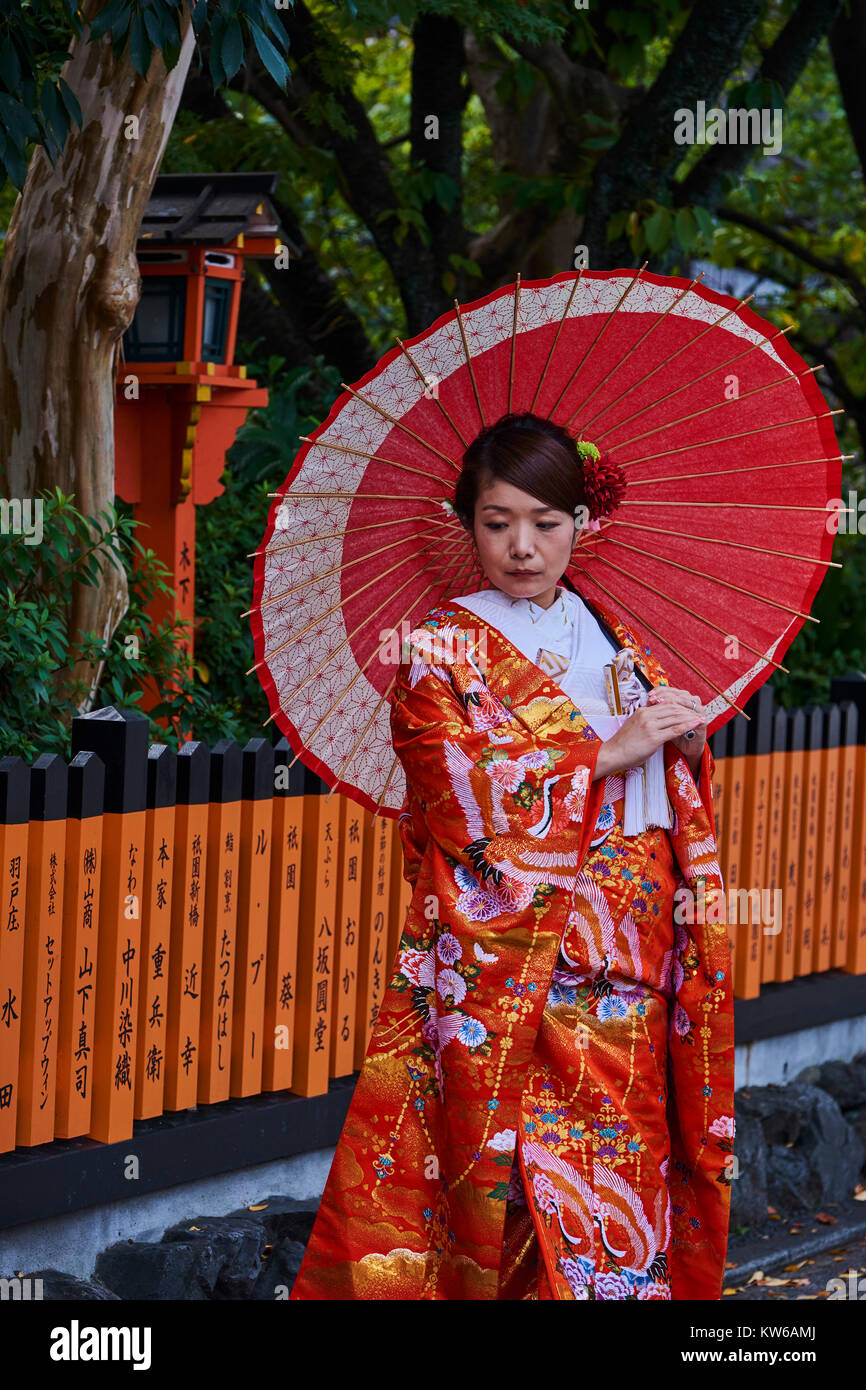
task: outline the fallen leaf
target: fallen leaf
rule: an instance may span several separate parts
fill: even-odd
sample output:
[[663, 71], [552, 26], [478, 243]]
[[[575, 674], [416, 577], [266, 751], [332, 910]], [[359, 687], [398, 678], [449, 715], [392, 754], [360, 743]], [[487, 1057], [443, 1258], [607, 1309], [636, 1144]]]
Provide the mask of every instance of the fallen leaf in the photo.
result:
[[741, 1289], [734, 1288], [730, 1287], [723, 1288], [723, 1295], [735, 1295], [741, 1292]]
[[747, 1286], [753, 1283], [762, 1282], [764, 1275], [762, 1270], [756, 1270], [747, 1281]]
[[767, 1213], [770, 1215], [776, 1215], [776, 1208], [771, 1205], [767, 1205]]
[[807, 1262], [804, 1260], [784, 1267], [784, 1270], [792, 1273], [804, 1265]]
[[854, 1196], [854, 1200], [862, 1201], [866, 1201], [866, 1188], [859, 1188], [855, 1190]]
[[809, 1281], [805, 1278], [800, 1280], [779, 1278], [773, 1276], [767, 1275], [753, 1282], [760, 1283], [763, 1287], [773, 1288], [785, 1286], [801, 1286], [808, 1285]]
[[269, 1204], [265, 1203], [266, 1204], [250, 1205], [248, 1206], [248, 1210], [253, 1211], [259, 1211], [263, 1210], [267, 1208]]
[[725, 1261], [725, 1269], [730, 1269], [738, 1267], [738, 1262]]
[[818, 1212], [815, 1216], [816, 1220], [824, 1224], [838, 1224], [838, 1218], [829, 1214], [822, 1212]]

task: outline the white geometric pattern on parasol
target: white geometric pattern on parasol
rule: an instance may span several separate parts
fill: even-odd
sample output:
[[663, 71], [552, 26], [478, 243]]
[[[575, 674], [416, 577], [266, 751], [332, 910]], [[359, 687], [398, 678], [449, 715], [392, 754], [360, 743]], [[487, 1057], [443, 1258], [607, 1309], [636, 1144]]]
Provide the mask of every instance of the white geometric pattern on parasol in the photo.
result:
[[827, 503], [840, 492], [841, 458], [829, 411], [813, 376], [779, 331], [737, 301], [682, 278], [643, 273], [639, 271], [581, 272], [507, 286], [439, 318], [425, 333], [394, 348], [360, 381], [345, 389], [322, 425], [306, 440], [271, 509], [262, 548], [256, 552], [253, 622], [257, 670], [275, 719], [295, 750], [331, 786], [392, 817], [402, 805], [406, 783], [391, 743], [388, 702], [400, 637], [434, 605], [484, 585], [468, 537], [449, 507], [464, 450], [481, 429], [512, 409], [549, 417], [608, 452], [627, 479], [627, 492], [615, 514], [581, 539], [568, 572], [581, 592], [643, 631], [671, 680], [700, 694], [717, 729], [771, 673], [805, 619], [830, 560], [833, 536], [827, 525]]

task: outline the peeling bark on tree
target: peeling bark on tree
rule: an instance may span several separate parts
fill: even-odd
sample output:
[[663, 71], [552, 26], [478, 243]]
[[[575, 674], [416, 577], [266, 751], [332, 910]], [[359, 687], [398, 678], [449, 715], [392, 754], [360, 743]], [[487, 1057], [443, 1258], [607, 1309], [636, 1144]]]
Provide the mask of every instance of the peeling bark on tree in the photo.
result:
[[[80, 102], [83, 117], [81, 129], [72, 128], [54, 170], [42, 149], [35, 153], [9, 226], [0, 282], [0, 459], [5, 467], [5, 487], [9, 497], [32, 497], [43, 487], [73, 493], [76, 508], [93, 518], [114, 502], [114, 414], [116, 357], [120, 340], [133, 315], [141, 288], [134, 247], [177, 109], [195, 43], [188, 10], [184, 14], [181, 56], [171, 73], [155, 52], [146, 80], [135, 72], [127, 50], [117, 62], [107, 37], [89, 44], [86, 33], [74, 46], [63, 75]], [[129, 604], [124, 572], [105, 554], [99, 587], [77, 587], [68, 622], [71, 641], [90, 630], [110, 639]], [[81, 710], [89, 709], [101, 672], [80, 662], [73, 673], [87, 682], [90, 693]], [[86, 24], [100, 10], [99, 0], [89, 0], [82, 8]], [[138, 118], [137, 138], [127, 138], [130, 117]]]

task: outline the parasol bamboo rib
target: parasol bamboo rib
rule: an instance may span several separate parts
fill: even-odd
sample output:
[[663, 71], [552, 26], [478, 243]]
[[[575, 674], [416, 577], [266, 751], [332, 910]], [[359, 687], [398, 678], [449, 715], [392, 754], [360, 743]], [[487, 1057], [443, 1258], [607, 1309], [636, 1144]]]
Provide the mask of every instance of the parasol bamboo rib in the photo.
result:
[[430, 388], [430, 383], [401, 339], [396, 338], [398, 345], [411, 364], [425, 388], [425, 398], [433, 400], [447, 422], [454, 431], [460, 441], [463, 448], [468, 447], [468, 443], [457, 425], [455, 421], [439, 399], [438, 394], [427, 396], [427, 392]]
[[758, 501], [747, 503], [739, 503], [708, 499], [700, 502], [678, 500], [636, 499], [623, 498], [619, 505], [651, 506], [656, 505], [662, 506], [712, 507], [718, 506], [726, 509], [797, 510], [826, 513], [826, 505], [814, 504], [776, 504]]
[[[631, 420], [639, 417], [648, 411], [656, 408], [670, 398], [684, 390], [691, 389], [707, 377], [719, 372], [723, 372], [733, 364], [778, 337], [791, 330], [787, 328], [778, 331], [771, 336], [766, 335], [756, 343], [750, 345], [724, 362], [713, 365], [700, 375], [694, 378], [690, 378], [661, 397], [656, 399], [645, 406], [620, 420], [605, 433], [609, 433], [615, 429], [619, 429]], [[586, 402], [581, 402], [566, 422], [566, 427]]]
[[[344, 647], [348, 645], [356, 634], [369, 624], [370, 620], [385, 607], [425, 569], [430, 565], [420, 567], [375, 609], [364, 617], [352, 632], [347, 635], [336, 648], [328, 652], [316, 668], [308, 674], [300, 684], [287, 693], [285, 701], [294, 700], [311, 680], [314, 680], [321, 670], [331, 662]], [[391, 629], [385, 638], [381, 639], [379, 646], [375, 648], [368, 659], [353, 680], [348, 689], [365, 669], [369, 662], [391, 638]], [[445, 566], [446, 571], [463, 561], [464, 555], [458, 555], [451, 566]], [[281, 704], [278, 708], [285, 709], [287, 705]], [[428, 585], [425, 594], [432, 585]], [[313, 732], [317, 732], [318, 727]]]
[[582, 278], [584, 268], [580, 268], [577, 277], [573, 282], [566, 305], [557, 327], [556, 333], [550, 347], [529, 407], [530, 412], [534, 411], [539, 392], [544, 383], [550, 363], [561, 333], [568, 316], [574, 296]]
[[[382, 704], [391, 692], [391, 688], [396, 678], [396, 670], [390, 682], [389, 680], [388, 688], [379, 700], [366, 724], [361, 729], [360, 733], [346, 757], [341, 764], [337, 775], [338, 779], [335, 785], [339, 785], [343, 779], [343, 775], [366, 737], [368, 728], [370, 727], [382, 706]], [[400, 620], [401, 624], [410, 613], [411, 607], [414, 607], [422, 595], [418, 595], [418, 599], [413, 601]], [[422, 594], [430, 594], [431, 589], [436, 587], [435, 583], [427, 585]], [[460, 572], [460, 584], [463, 584], [467, 570], [465, 569]], [[332, 787], [332, 792], [336, 789]]]
[[[339, 785], [339, 780], [342, 780], [342, 772], [351, 762], [362, 743], [371, 725], [377, 716], [382, 705], [389, 696], [393, 685], [396, 679], [396, 670], [386, 690], [375, 706], [367, 722], [359, 735], [348, 756], [344, 761], [341, 767], [340, 778], [333, 788], [329, 789], [328, 798]], [[293, 766], [300, 756], [299, 749], [289, 766]]]
[[735, 403], [739, 403], [753, 396], [782, 385], [794, 382], [798, 384], [808, 375], [820, 369], [825, 364], [819, 364], [799, 374], [793, 374], [761, 385], [736, 397], [725, 398], [686, 415], [651, 428], [638, 435], [617, 443], [614, 448], [621, 449], [659, 432], [677, 427], [684, 423]]
[[[370, 726], [377, 716], [382, 704], [388, 698], [396, 676], [396, 671], [386, 690], [380, 698], [349, 753], [343, 761], [340, 767], [335, 785], [329, 792], [328, 796], [336, 789], [343, 777], [345, 771], [352, 761]], [[322, 717], [309, 735], [304, 735], [305, 739], [311, 740], [341, 702], [353, 684], [360, 676], [375, 653], [371, 653], [364, 667], [359, 671], [328, 712]], [[406, 619], [412, 608], [416, 606], [421, 596], [427, 593], [437, 585], [438, 581], [428, 585], [419, 597], [405, 610], [400, 620], [400, 625]], [[472, 567], [471, 562], [460, 571], [460, 584], [462, 585]], [[293, 766], [300, 754], [300, 749], [289, 766]], [[376, 651], [381, 650], [384, 641]], [[459, 565], [459, 560], [454, 563]]]
[[579, 571], [611, 597], [616, 603], [623, 607], [637, 619], [640, 626], [644, 628], [665, 645], [686, 665], [730, 705], [735, 710], [746, 718], [751, 719], [731, 698], [708, 678], [691, 662], [675, 649], [644, 619], [620, 598], [615, 595], [595, 577], [579, 566], [575, 566]]
[[[396, 676], [396, 672], [389, 685], [389, 686], [376, 705], [371, 715], [352, 748], [340, 766], [337, 776], [337, 782], [331, 791], [335, 790], [365, 737], [368, 729], [375, 719], [384, 700], [387, 699]], [[409, 611], [416, 605], [422, 596], [437, 586], [435, 582], [428, 585], [422, 593], [404, 613], [400, 620], [401, 624], [408, 616]], [[465, 567], [461, 572], [459, 582], [461, 586], [468, 574], [469, 567]]]
[[[406, 503], [406, 494], [342, 492], [324, 490], [318, 491], [292, 491], [265, 494], [270, 498], [279, 498], [282, 502], [305, 498], [326, 498], [352, 502], [357, 499], [370, 500], [383, 500], [396, 501]], [[448, 498], [419, 495], [413, 495], [412, 501], [424, 501], [438, 505]]]
[[[372, 579], [348, 596], [342, 596], [326, 613], [317, 615], [315, 619], [299, 632], [294, 634], [278, 647], [266, 653], [246, 674], [250, 674], [260, 666], [271, 660], [293, 642], [297, 642], [302, 637], [312, 628], [321, 623], [323, 619], [328, 617], [345, 603], [356, 598], [373, 584], [377, 582], [409, 559], [413, 559], [423, 551], [418, 551], [406, 557], [388, 570]], [[457, 538], [448, 544], [459, 544]]]
[[[700, 272], [680, 294], [660, 315], [654, 317], [652, 322], [637, 341], [631, 346], [620, 361], [610, 368], [599, 381], [589, 394], [581, 403], [581, 408], [585, 407], [595, 394], [610, 378], [615, 372], [619, 372], [628, 359], [663, 320], [672, 311], [703, 277], [706, 272]], [[618, 399], [632, 388], [625, 388]]]
[[454, 302], [456, 315], [469, 374], [482, 429], [486, 428], [486, 423], [482, 404], [478, 390], [472, 358], [468, 345], [460, 307], [457, 298]]
[[[708, 333], [721, 326], [725, 319], [736, 313], [755, 297], [753, 293], [740, 301], [722, 314], [720, 318], [709, 324], [692, 339], [681, 345], [646, 374], [629, 385], [590, 420], [583, 428], [588, 429], [622, 399], [650, 379], [660, 370], [674, 360], [681, 353], [694, 346]], [[596, 436], [596, 440], [603, 438], [618, 426], [614, 425], [600, 435]]]
[[519, 307], [520, 287], [520, 275], [518, 271], [513, 302], [513, 316], [511, 340], [507, 406], [507, 413], [512, 413], [512, 399], [514, 375], [515, 359], [516, 332]]
[[[345, 528], [341, 530], [310, 537], [304, 537], [267, 547], [259, 551], [250, 553], [246, 558], [252, 558], [262, 555], [274, 554], [289, 548], [300, 546], [312, 546], [323, 541], [342, 538], [346, 535]], [[382, 523], [377, 521], [358, 526], [352, 526], [352, 535], [370, 529], [377, 530], [381, 529]], [[430, 521], [430, 513], [408, 515], [400, 519], [400, 524], [417, 521]]]
[[[244, 617], [255, 611], [261, 612], [278, 602], [304, 589], [340, 573], [357, 564], [364, 563], [390, 549], [405, 545], [407, 540], [415, 540], [425, 536], [434, 536], [439, 534], [439, 526], [431, 529], [418, 532], [409, 537], [401, 537], [375, 549], [358, 555], [327, 570], [320, 571], [293, 587], [280, 592], [239, 616]], [[422, 552], [417, 550], [413, 555]]]
[[434, 454], [453, 465], [453, 461], [444, 453], [407, 426], [403, 421], [393, 416], [382, 407], [350, 386], [342, 381], [340, 386], [396, 427], [401, 429], [429, 452]]
[[[686, 533], [665, 528], [651, 527], [640, 527], [638, 523], [630, 523], [620, 519], [609, 519], [611, 525], [623, 525], [633, 528], [650, 530], [655, 534], [669, 535], [677, 538], [694, 542], [718, 544], [744, 550], [754, 551], [765, 556], [770, 555], [802, 561], [810, 565], [821, 564], [832, 567], [843, 568], [840, 563], [829, 560], [823, 560], [813, 556], [805, 556], [792, 552], [782, 551], [769, 547], [752, 546], [718, 537], [701, 537], [691, 533]], [[602, 526], [599, 532], [587, 534], [585, 542], [587, 548], [604, 534], [608, 527]], [[651, 552], [642, 552], [649, 556]], [[661, 558], [653, 554], [652, 558]], [[593, 551], [597, 548], [593, 544]]]
[[[663, 555], [655, 555], [640, 548], [610, 537], [609, 544], [620, 546], [648, 558], [681, 570], [691, 575], [709, 579], [716, 583], [749, 597], [793, 615], [818, 623], [820, 620], [776, 600], [765, 597], [736, 585], [729, 581], [690, 566], [683, 565]], [[636, 523], [624, 523], [639, 529], [654, 532], [654, 528], [640, 526]]]
[[[346, 687], [341, 691], [339, 695], [326, 712], [318, 720], [314, 728], [310, 731], [303, 734], [303, 738], [305, 743], [310, 746], [314, 737], [334, 713], [375, 656], [380, 652], [382, 648], [390, 638], [390, 632], [388, 637], [380, 642], [379, 646], [372, 651], [366, 661], [363, 667], [358, 670], [355, 675]], [[341, 766], [337, 785], [342, 778], [342, 773], [352, 760], [368, 728], [375, 718], [393, 683], [393, 677], [386, 691], [380, 698], [361, 734]], [[300, 749], [295, 757], [289, 765], [291, 767], [300, 755]], [[435, 584], [435, 580], [434, 583], [429, 585], [423, 592], [426, 594]], [[278, 707], [284, 711], [286, 707], [282, 704]], [[293, 690], [292, 697], [298, 692]], [[270, 716], [273, 718], [276, 712]], [[386, 602], [390, 602], [390, 597]], [[304, 687], [298, 687], [299, 690]]]
[[645, 261], [638, 270], [603, 323], [592, 342], [588, 344], [580, 361], [563, 387], [552, 408], [547, 412], [550, 419], [554, 418], [563, 399], [583, 366], [599, 343], [604, 333], [615, 315], [639, 279], [649, 261]]
[[[390, 639], [390, 633], [389, 637], [383, 640], [375, 651], [370, 654], [363, 668], [358, 671], [349, 684], [340, 694], [337, 699], [326, 712], [317, 722], [314, 728], [310, 732], [302, 734], [304, 741], [309, 745], [314, 737], [336, 710], [354, 684], [360, 677], [366, 667], [376, 654], [384, 646], [386, 641]], [[388, 696], [394, 678], [393, 677], [385, 692], [380, 698], [373, 710], [367, 722], [349, 753], [341, 765], [336, 786], [342, 778], [344, 772], [354, 757], [370, 726], [376, 717], [384, 701]], [[299, 749], [292, 760], [288, 765], [290, 769], [299, 758], [301, 750]], [[401, 623], [406, 617], [408, 613], [418, 600], [414, 600], [410, 608], [405, 610], [401, 619]], [[431, 588], [435, 587], [436, 581], [431, 584], [422, 592], [426, 594]], [[276, 710], [270, 717], [266, 724], [275, 716]], [[282, 704], [278, 707], [281, 711], [286, 708]], [[454, 564], [460, 564], [458, 559]], [[394, 596], [389, 596], [388, 602]], [[452, 568], [453, 566], [445, 568], [447, 569]], [[461, 575], [466, 571], [461, 571]]]
[[776, 422], [742, 431], [731, 435], [692, 443], [661, 451], [654, 455], [650, 455], [620, 463], [619, 466], [623, 469], [660, 458], [668, 457], [676, 453], [689, 451], [694, 452], [701, 449], [743, 438], [756, 434], [803, 423], [815, 423], [822, 419], [831, 417], [837, 414], [845, 413], [844, 408], [838, 408], [819, 415], [810, 415], [791, 420]]
[[646, 485], [654, 486], [660, 482], [689, 480], [704, 477], [733, 475], [748, 471], [757, 471], [774, 470], [786, 467], [801, 467], [834, 462], [843, 462], [857, 457], [853, 455], [841, 455], [833, 459], [818, 458], [814, 459], [789, 461], [757, 465], [744, 465], [729, 469], [704, 470], [699, 472], [676, 475], [667, 475], [660, 477], [650, 477], [630, 480], [629, 490], [637, 486]]
[[[394, 460], [386, 458], [380, 455], [342, 445], [329, 441], [312, 440], [309, 436], [298, 436], [302, 442], [308, 442], [314, 447], [320, 447], [358, 456], [368, 460], [416, 473], [423, 477], [430, 478], [430, 471], [419, 468]], [[456, 469], [456, 464], [452, 462], [452, 467]]]
[[[789, 675], [788, 669], [737, 635], [728, 631], [693, 609], [673, 598], [669, 594], [665, 594], [665, 601], [681, 609], [688, 614], [726, 637], [734, 637], [738, 644], [765, 660], [777, 669]], [[591, 558], [604, 564], [656, 594], [657, 588], [631, 571], [624, 569], [599, 554]]]
[[396, 753], [392, 760], [391, 767], [377, 802], [376, 808], [372, 815], [371, 824], [380, 813], [382, 803], [388, 787], [398, 764], [398, 759]]

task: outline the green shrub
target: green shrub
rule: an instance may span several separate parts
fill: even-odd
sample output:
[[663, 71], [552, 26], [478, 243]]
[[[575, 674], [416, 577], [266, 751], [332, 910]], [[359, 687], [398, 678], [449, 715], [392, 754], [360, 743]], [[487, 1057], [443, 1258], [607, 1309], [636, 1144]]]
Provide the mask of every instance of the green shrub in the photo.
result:
[[245, 675], [255, 661], [249, 616], [240, 618], [252, 605], [254, 559], [248, 558], [262, 543], [273, 493], [283, 484], [300, 447], [299, 435], [310, 433], [325, 417], [339, 392], [339, 371], [318, 359], [316, 371], [302, 366], [282, 372], [283, 360], [272, 357], [268, 363], [251, 365], [250, 374], [269, 385], [270, 399], [266, 409], [252, 412], [227, 455], [227, 466], [223, 475], [224, 493], [196, 512], [196, 736], [209, 742], [220, 736], [244, 739], [260, 734], [269, 714], [266, 697], [256, 674]]
[[[42, 538], [39, 544], [26, 544], [24, 534], [9, 533], [0, 538], [0, 755], [17, 754], [30, 761], [42, 753], [69, 754], [71, 721], [88, 697], [88, 687], [71, 673], [79, 658], [102, 664], [91, 709], [110, 705], [135, 709], [143, 698], [145, 678], [153, 678], [166, 696], [165, 704], [149, 716], [151, 739], [177, 746], [179, 736], [194, 725], [198, 694], [181, 661], [180, 644], [189, 635], [186, 623], [168, 621], [151, 630], [144, 610], [154, 595], [171, 593], [168, 569], [136, 539], [134, 520], [111, 507], [95, 519], [84, 517], [62, 491], [42, 492]], [[68, 615], [74, 585], [98, 582], [97, 549], [106, 545], [127, 573], [130, 607], [108, 643], [91, 631], [74, 640], [69, 631]], [[159, 711], [176, 721], [165, 731], [154, 720]]]

